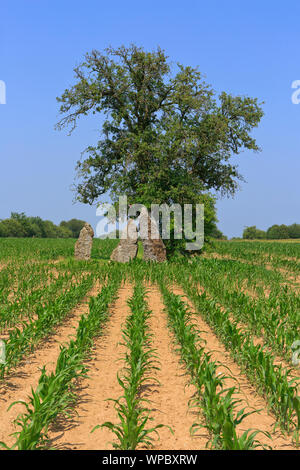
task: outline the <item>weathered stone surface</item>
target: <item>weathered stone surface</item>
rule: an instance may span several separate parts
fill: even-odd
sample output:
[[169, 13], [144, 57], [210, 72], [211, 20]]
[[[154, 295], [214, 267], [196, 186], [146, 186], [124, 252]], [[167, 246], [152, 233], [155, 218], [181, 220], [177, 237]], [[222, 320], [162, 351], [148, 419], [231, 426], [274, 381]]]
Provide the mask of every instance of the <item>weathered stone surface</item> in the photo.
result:
[[166, 260], [166, 249], [164, 244], [160, 236], [158, 228], [155, 220], [149, 216], [147, 209], [142, 209], [140, 216], [140, 235], [142, 240], [144, 252], [143, 259], [158, 262], [162, 262]]
[[93, 241], [94, 233], [93, 229], [90, 224], [86, 223], [82, 229], [80, 233], [79, 237], [75, 245], [75, 258], [81, 260], [88, 260], [90, 259]]
[[113, 251], [110, 258], [111, 260], [121, 262], [123, 263], [128, 262], [132, 259], [136, 257], [138, 249], [138, 235], [137, 231], [136, 226], [133, 220], [130, 220], [121, 235], [120, 241], [117, 247]]

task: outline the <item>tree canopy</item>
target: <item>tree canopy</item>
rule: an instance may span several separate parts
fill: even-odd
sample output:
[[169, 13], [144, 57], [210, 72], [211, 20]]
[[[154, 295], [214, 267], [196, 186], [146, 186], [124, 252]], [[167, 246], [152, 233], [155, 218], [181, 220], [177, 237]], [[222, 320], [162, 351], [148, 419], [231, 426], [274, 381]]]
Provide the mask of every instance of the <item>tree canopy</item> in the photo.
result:
[[289, 238], [298, 239], [300, 239], [300, 224], [297, 224], [295, 223], [287, 227], [288, 228], [288, 232]]
[[265, 239], [266, 237], [266, 232], [265, 232], [262, 230], [256, 228], [258, 227], [254, 226], [248, 226], [250, 227], [246, 227], [243, 232], [243, 238], [246, 239]]
[[85, 221], [79, 220], [74, 218], [68, 221], [63, 221], [60, 223], [60, 227], [64, 227], [71, 231], [73, 238], [78, 238], [81, 230], [85, 224]]
[[276, 240], [283, 239], [300, 239], [300, 224], [295, 223], [288, 226], [283, 224], [279, 225], [275, 224], [270, 227], [265, 231], [259, 229], [255, 226], [250, 226], [245, 228], [243, 232], [243, 239], [272, 239]]
[[90, 113], [101, 115], [105, 121], [101, 124], [100, 139], [97, 144], [86, 149], [85, 158], [78, 162], [77, 169], [80, 180], [76, 187], [78, 200], [91, 204], [105, 193], [115, 202], [120, 194], [126, 194], [130, 203], [142, 203], [146, 205], [153, 203], [197, 203], [202, 193], [211, 189], [226, 194], [234, 194], [242, 177], [239, 173], [236, 165], [230, 162], [230, 158], [244, 149], [258, 151], [259, 147], [250, 132], [258, 125], [264, 113], [256, 98], [233, 96], [223, 91], [217, 98], [212, 88], [206, 84], [198, 69], [180, 64], [173, 68], [164, 51], [159, 48], [150, 53], [134, 45], [129, 47], [108, 48], [102, 53], [96, 50], [86, 54], [85, 59], [75, 70], [75, 84], [58, 98], [62, 118], [57, 125], [58, 130], [68, 126], [71, 133], [75, 128], [79, 118]]
[[283, 225], [274, 225], [270, 227], [267, 231], [267, 238], [270, 239], [288, 239], [289, 237], [289, 233], [288, 228], [286, 225], [282, 224]]

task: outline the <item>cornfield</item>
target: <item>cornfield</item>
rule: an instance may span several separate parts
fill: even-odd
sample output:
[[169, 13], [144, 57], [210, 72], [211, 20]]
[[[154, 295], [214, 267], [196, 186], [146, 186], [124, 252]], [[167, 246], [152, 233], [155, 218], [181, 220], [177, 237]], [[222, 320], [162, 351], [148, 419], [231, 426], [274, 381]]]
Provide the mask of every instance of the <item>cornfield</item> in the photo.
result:
[[112, 240], [95, 240], [90, 262], [73, 260], [74, 240], [22, 239], [0, 239], [0, 338], [1, 342], [0, 385], [1, 390], [0, 411], [0, 440], [2, 449], [32, 450], [37, 449], [154, 449], [158, 450], [211, 449], [236, 450], [267, 449], [295, 449], [299, 448], [300, 414], [299, 384], [300, 380], [300, 243], [218, 242], [211, 251], [203, 255], [166, 263], [148, 263], [138, 259], [126, 264], [110, 262], [109, 257], [117, 242]]

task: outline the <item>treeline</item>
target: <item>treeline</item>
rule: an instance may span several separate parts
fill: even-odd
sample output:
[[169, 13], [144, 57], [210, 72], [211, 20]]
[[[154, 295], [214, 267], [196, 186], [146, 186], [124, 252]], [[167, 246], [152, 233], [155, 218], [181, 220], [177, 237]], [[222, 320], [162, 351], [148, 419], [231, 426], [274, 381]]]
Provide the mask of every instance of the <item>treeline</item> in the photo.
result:
[[80, 230], [81, 230], [85, 222], [77, 219], [72, 219], [68, 221], [62, 221], [59, 225], [55, 225], [52, 221], [47, 220], [43, 220], [39, 217], [28, 217], [23, 213], [19, 213], [11, 212], [11, 218], [0, 220], [0, 237], [12, 237], [25, 238], [29, 237], [34, 238], [78, 238]]
[[300, 224], [295, 223], [288, 226], [283, 224], [281, 225], [274, 225], [269, 227], [267, 231], [260, 230], [256, 226], [252, 226], [246, 227], [243, 233], [243, 239], [269, 239], [273, 240], [288, 239], [300, 239]]

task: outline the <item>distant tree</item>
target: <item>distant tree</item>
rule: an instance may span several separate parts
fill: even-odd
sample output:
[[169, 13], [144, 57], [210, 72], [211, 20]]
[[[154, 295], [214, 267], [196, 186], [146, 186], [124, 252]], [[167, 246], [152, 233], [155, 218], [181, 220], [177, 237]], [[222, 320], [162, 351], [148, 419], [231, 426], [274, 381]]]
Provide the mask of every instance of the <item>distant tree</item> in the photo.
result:
[[282, 224], [283, 225], [274, 225], [270, 227], [267, 231], [267, 238], [270, 239], [288, 239], [289, 237], [289, 233], [288, 228], [286, 225]]
[[28, 219], [30, 223], [32, 232], [30, 236], [42, 238], [46, 238], [46, 234], [44, 225], [44, 221], [39, 217], [29, 217]]
[[74, 236], [71, 230], [70, 231], [67, 227], [63, 227], [59, 226], [57, 228], [57, 234], [58, 238], [74, 238]]
[[38, 217], [28, 217], [23, 213], [12, 212], [10, 219], [7, 219], [0, 221], [0, 237], [26, 237], [49, 238], [73, 238], [73, 232], [66, 227], [57, 226], [52, 222], [47, 220], [45, 221]]
[[257, 234], [257, 239], [266, 239], [266, 232], [262, 230], [258, 229], [257, 228], [256, 236]]
[[5, 219], [1, 221], [0, 226], [0, 236], [3, 237], [25, 237], [26, 233], [23, 226], [21, 222], [15, 219]]
[[256, 228], [258, 227], [254, 226], [248, 226], [250, 227], [246, 227], [243, 232], [243, 238], [246, 239], [265, 239], [266, 237], [266, 232], [265, 232], [262, 230]]
[[221, 230], [218, 229], [217, 226], [211, 231], [210, 235], [211, 237], [217, 239], [221, 239], [226, 240], [227, 238], [228, 237], [224, 235], [221, 231]]
[[26, 237], [33, 236], [32, 229], [29, 219], [26, 216], [24, 212], [20, 213], [12, 212], [11, 215], [11, 220], [13, 220], [17, 221], [22, 225], [23, 229], [23, 234], [22, 236]]
[[30, 235], [28, 236], [38, 238], [42, 238], [43, 234], [43, 231], [39, 224], [34, 221], [30, 221]]
[[44, 234], [45, 238], [58, 238], [58, 232], [57, 228], [54, 223], [48, 220], [47, 220], [43, 222], [44, 230]]
[[278, 226], [277, 224], [273, 225], [265, 232], [256, 228], [256, 226], [246, 227], [243, 233], [243, 238], [246, 239], [264, 239], [264, 238], [277, 240], [278, 239], [300, 238], [300, 224], [295, 223], [289, 226], [283, 224]]
[[73, 238], [78, 238], [81, 230], [83, 227], [85, 223], [85, 221], [79, 220], [74, 218], [68, 221], [63, 221], [60, 223], [60, 227], [64, 227], [70, 230], [72, 234]]
[[296, 239], [300, 239], [300, 224], [297, 224], [295, 223], [287, 227], [288, 229], [289, 238]]

